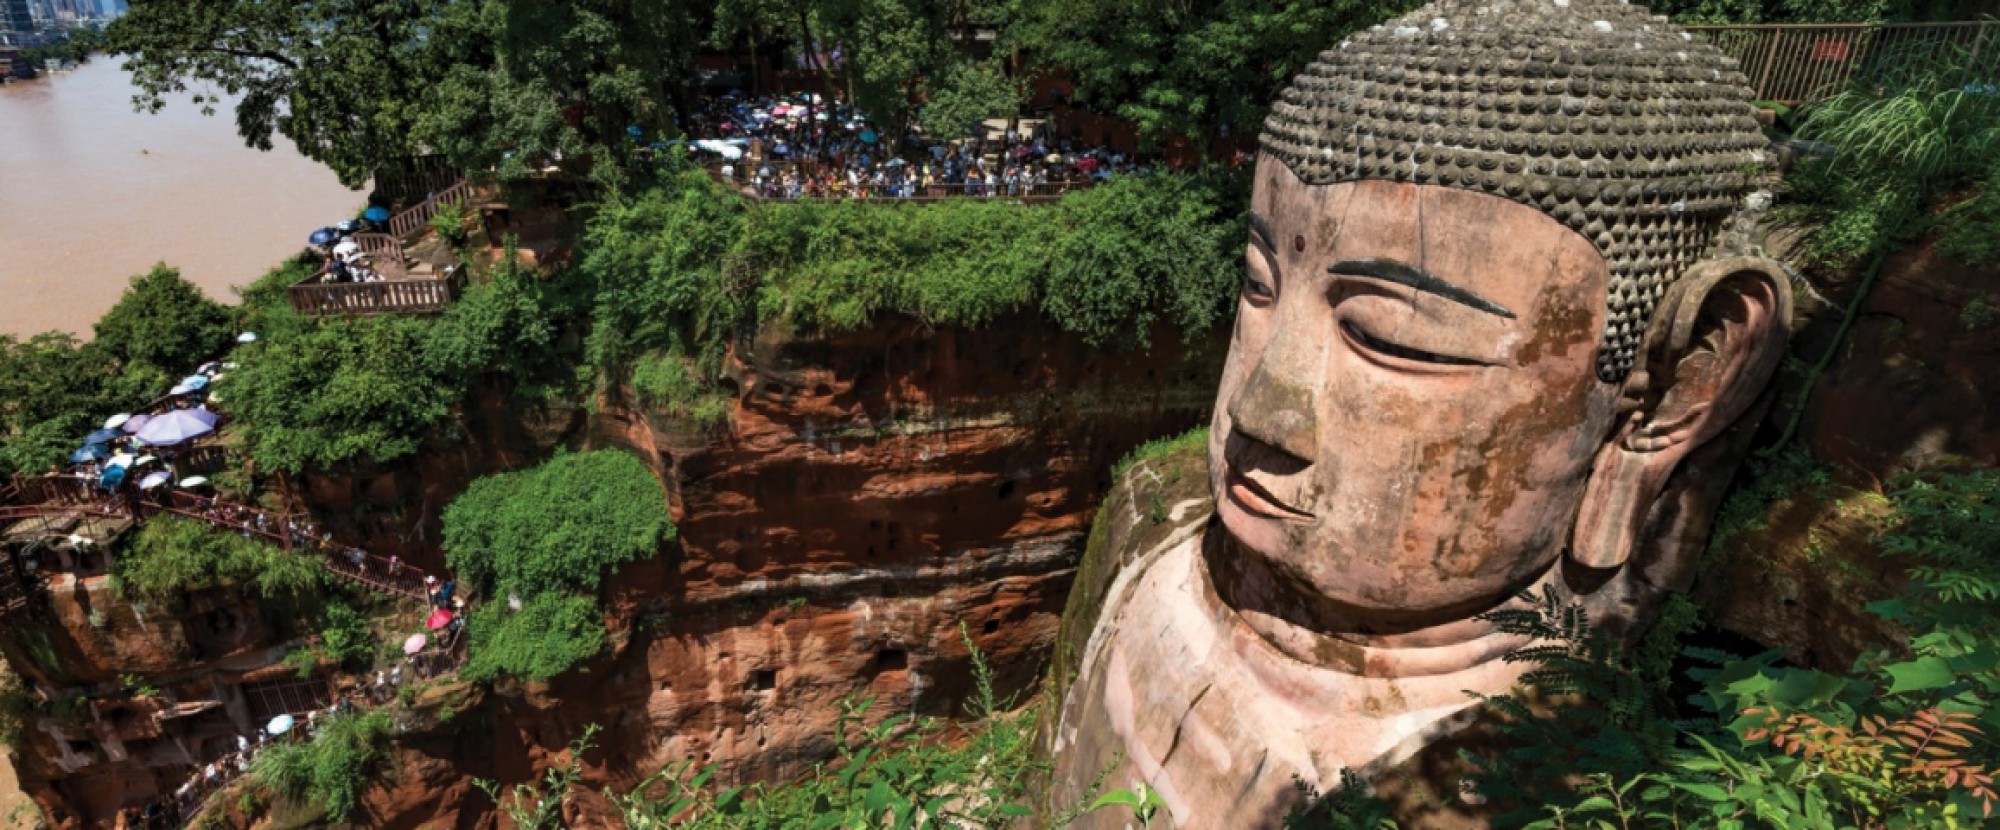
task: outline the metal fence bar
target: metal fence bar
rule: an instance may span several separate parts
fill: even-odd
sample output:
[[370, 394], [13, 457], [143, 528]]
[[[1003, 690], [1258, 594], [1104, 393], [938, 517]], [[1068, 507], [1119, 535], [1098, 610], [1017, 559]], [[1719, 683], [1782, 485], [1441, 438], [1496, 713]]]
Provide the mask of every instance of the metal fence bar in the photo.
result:
[[1824, 99], [1841, 91], [1870, 69], [1891, 62], [1914, 65], [1941, 60], [1962, 49], [1975, 68], [2000, 50], [1992, 48], [1996, 21], [1967, 22], [1872, 24], [1763, 24], [1728, 26], [1691, 26], [1687, 29], [1738, 60], [1741, 71], [1749, 78], [1758, 99], [1793, 105]]

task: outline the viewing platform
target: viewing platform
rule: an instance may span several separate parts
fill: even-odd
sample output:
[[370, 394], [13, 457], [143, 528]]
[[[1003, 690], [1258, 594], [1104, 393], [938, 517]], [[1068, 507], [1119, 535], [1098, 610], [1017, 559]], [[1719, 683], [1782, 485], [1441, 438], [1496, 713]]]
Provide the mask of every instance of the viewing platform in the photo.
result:
[[433, 219], [447, 209], [460, 209], [474, 197], [473, 187], [462, 179], [391, 217], [387, 233], [359, 233], [349, 238], [360, 247], [366, 263], [381, 279], [355, 282], [325, 282], [327, 275], [316, 275], [289, 286], [287, 295], [294, 310], [309, 316], [355, 316], [377, 314], [435, 314], [449, 307], [456, 296], [455, 269], [432, 262], [413, 261], [405, 249], [426, 234]]

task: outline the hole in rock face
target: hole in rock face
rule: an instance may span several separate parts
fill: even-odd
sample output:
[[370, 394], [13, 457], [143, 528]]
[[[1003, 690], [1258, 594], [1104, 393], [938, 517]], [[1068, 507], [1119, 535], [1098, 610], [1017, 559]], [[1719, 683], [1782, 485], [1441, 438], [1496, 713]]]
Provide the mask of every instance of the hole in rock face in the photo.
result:
[[1016, 490], [1016, 483], [1010, 480], [1002, 483], [998, 491], [998, 500], [1005, 501], [1013, 497]]
[[982, 625], [982, 632], [986, 634], [995, 634], [999, 629], [999, 622], [996, 620], [987, 620]]
[[878, 671], [885, 671], [904, 670], [908, 668], [908, 652], [901, 649], [883, 649], [876, 654], [876, 667]]
[[660, 691], [667, 692], [672, 692], [672, 680], [665, 678], [663, 678], [658, 681], [657, 687]]
[[732, 397], [740, 397], [741, 391], [741, 386], [739, 382], [732, 378], [725, 377], [720, 381], [718, 385], [724, 392]]
[[832, 397], [833, 391], [830, 386], [826, 384], [819, 384], [814, 386], [812, 391], [814, 396], [819, 397]]
[[753, 689], [760, 691], [767, 691], [775, 689], [776, 679], [776, 671], [772, 669], [759, 669], [753, 671], [751, 677], [751, 685]]

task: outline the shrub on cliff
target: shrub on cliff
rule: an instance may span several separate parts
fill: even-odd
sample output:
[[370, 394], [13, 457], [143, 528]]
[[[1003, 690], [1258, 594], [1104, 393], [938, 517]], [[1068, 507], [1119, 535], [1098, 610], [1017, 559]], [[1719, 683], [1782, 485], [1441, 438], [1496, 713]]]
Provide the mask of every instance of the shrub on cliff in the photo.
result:
[[503, 602], [489, 602], [474, 612], [469, 623], [470, 646], [468, 660], [460, 671], [461, 676], [478, 682], [504, 675], [539, 681], [548, 680], [590, 659], [602, 649], [606, 635], [599, 604], [592, 596], [556, 594], [541, 594], [524, 602], [517, 612]]
[[579, 246], [581, 274], [595, 294], [588, 353], [592, 365], [622, 377], [642, 355], [681, 352], [694, 356], [696, 367], [711, 367], [726, 340], [771, 319], [816, 332], [854, 330], [892, 313], [935, 325], [978, 327], [1009, 313], [1036, 310], [1095, 345], [1146, 346], [1155, 320], [1171, 321], [1189, 335], [1209, 328], [1228, 313], [1240, 264], [1240, 191], [1219, 179], [1165, 173], [1119, 178], [1050, 206], [958, 198], [930, 204], [802, 201], [745, 202], [698, 172], [676, 169], [631, 192], [611, 195], [590, 221]]
[[361, 795], [387, 771], [386, 764], [392, 742], [393, 724], [387, 711], [377, 710], [362, 714], [336, 715], [319, 720], [310, 742], [281, 742], [262, 749], [250, 764], [250, 779], [278, 797], [323, 810], [331, 823], [340, 824], [356, 817], [361, 808]]
[[470, 620], [471, 652], [465, 675], [484, 680], [501, 673], [534, 679], [548, 679], [588, 659], [602, 646], [604, 632], [596, 594], [607, 569], [655, 555], [675, 533], [659, 483], [640, 459], [618, 450], [560, 454], [537, 468], [482, 477], [450, 504], [443, 515], [444, 545], [449, 563], [464, 587], [487, 599]]
[[164, 516], [146, 522], [122, 552], [113, 557], [113, 572], [121, 591], [140, 600], [167, 605], [175, 605], [186, 592], [215, 588], [230, 588], [267, 601], [298, 608], [322, 593], [326, 572], [310, 557], [288, 553], [269, 543], [214, 528], [203, 522]]
[[658, 480], [639, 458], [619, 450], [560, 454], [536, 468], [481, 477], [447, 507], [443, 517], [445, 549], [451, 566], [461, 581], [495, 598], [512, 592], [524, 597], [546, 593], [595, 591], [607, 568], [655, 555], [675, 533]]

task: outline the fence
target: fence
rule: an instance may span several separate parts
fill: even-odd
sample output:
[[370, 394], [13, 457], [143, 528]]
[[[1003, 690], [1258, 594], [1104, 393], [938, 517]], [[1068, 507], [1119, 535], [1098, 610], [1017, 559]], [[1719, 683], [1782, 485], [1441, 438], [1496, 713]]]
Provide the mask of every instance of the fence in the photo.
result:
[[383, 233], [357, 233], [349, 237], [360, 249], [362, 253], [376, 260], [386, 259], [398, 263], [405, 261], [402, 245], [397, 237]]
[[1739, 61], [1758, 99], [1793, 105], [1827, 98], [1848, 86], [1859, 74], [1893, 60], [1898, 65], [1919, 66], [1963, 59], [1971, 69], [1989, 67], [1982, 77], [1993, 78], [2000, 62], [2000, 23], [1986, 21], [1918, 24], [1796, 24], [1687, 27], [1695, 36], [1708, 40]]
[[405, 239], [422, 232], [445, 205], [460, 205], [469, 199], [472, 189], [468, 183], [460, 181], [442, 190], [436, 192], [421, 202], [391, 217], [390, 224], [390, 235], [400, 239]]
[[291, 286], [287, 293], [293, 308], [303, 314], [319, 316], [385, 313], [425, 313], [442, 311], [452, 303], [451, 281], [441, 276], [372, 282], [320, 284], [302, 282]]
[[1093, 180], [1061, 181], [1009, 185], [1003, 182], [995, 185], [963, 183], [842, 185], [839, 190], [821, 190], [818, 186], [802, 187], [796, 197], [774, 185], [761, 190], [739, 177], [723, 177], [715, 166], [707, 166], [710, 174], [723, 184], [740, 189], [749, 198], [768, 201], [811, 200], [834, 201], [844, 200], [892, 203], [926, 203], [952, 199], [984, 199], [1034, 203], [1052, 202], [1071, 192], [1087, 189], [1094, 184]]
[[377, 169], [374, 174], [374, 186], [376, 201], [398, 206], [407, 205], [425, 198], [431, 193], [448, 188], [463, 178], [463, 174], [441, 155], [428, 155], [403, 158]]

